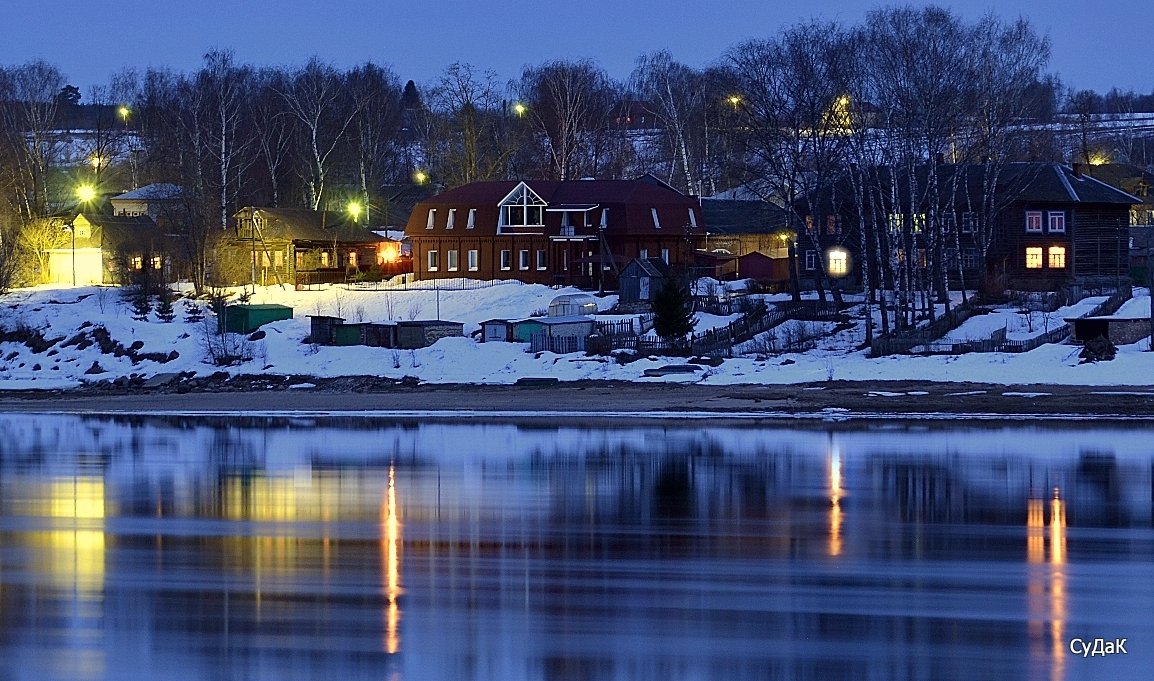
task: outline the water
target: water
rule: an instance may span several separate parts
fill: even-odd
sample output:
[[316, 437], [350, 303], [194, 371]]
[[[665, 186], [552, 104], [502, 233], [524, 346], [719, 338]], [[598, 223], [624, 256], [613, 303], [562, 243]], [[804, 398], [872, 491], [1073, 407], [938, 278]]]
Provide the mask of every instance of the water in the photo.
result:
[[[293, 419], [125, 419], [0, 415], [0, 681], [67, 679], [1032, 679], [1147, 678], [1154, 663], [1154, 530], [1152, 523], [1154, 451], [1143, 428], [1047, 426], [757, 424], [714, 428], [693, 424], [468, 423]], [[1069, 651], [1071, 639], [1127, 638], [1127, 653], [1086, 659]]]

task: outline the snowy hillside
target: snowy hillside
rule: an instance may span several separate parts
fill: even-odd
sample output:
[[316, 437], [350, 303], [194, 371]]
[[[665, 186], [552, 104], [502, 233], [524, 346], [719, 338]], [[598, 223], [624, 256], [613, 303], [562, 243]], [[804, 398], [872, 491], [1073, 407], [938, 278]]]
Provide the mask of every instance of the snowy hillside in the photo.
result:
[[[251, 303], [282, 303], [294, 307], [294, 318], [265, 325], [263, 338], [251, 342], [252, 361], [222, 369], [205, 360], [206, 323], [186, 320], [186, 305], [206, 306], [206, 302], [177, 303], [175, 320], [164, 324], [153, 312], [148, 321], [137, 321], [117, 289], [98, 287], [21, 289], [0, 298], [0, 327], [35, 331], [46, 340], [42, 346], [14, 340], [0, 342], [0, 389], [55, 388], [131, 375], [146, 376], [175, 372], [285, 375], [414, 377], [427, 382], [476, 383], [511, 383], [524, 376], [580, 380], [699, 381], [711, 384], [756, 383], [775, 384], [838, 380], [917, 380], [1110, 385], [1147, 385], [1154, 382], [1154, 353], [1145, 352], [1147, 343], [1121, 347], [1116, 361], [1079, 365], [1076, 345], [1047, 345], [1026, 354], [973, 354], [956, 357], [891, 357], [872, 359], [855, 347], [861, 327], [834, 332], [806, 353], [735, 358], [692, 374], [644, 379], [643, 370], [685, 360], [653, 357], [622, 365], [609, 358], [527, 352], [525, 343], [480, 343], [469, 335], [481, 321], [496, 318], [522, 318], [546, 309], [552, 297], [576, 290], [504, 283], [474, 290], [359, 290], [335, 286], [301, 292], [273, 287], [258, 289]], [[307, 343], [310, 315], [336, 315], [354, 322], [438, 318], [463, 322], [466, 338], [444, 338], [428, 348], [414, 351], [364, 347], [320, 347]], [[1009, 314], [989, 314], [978, 323], [1006, 325], [1022, 321]], [[698, 330], [726, 324], [731, 318], [703, 314]], [[1139, 297], [1129, 305], [1137, 314], [1149, 309], [1149, 298]], [[599, 299], [601, 310], [616, 304], [615, 296]]]

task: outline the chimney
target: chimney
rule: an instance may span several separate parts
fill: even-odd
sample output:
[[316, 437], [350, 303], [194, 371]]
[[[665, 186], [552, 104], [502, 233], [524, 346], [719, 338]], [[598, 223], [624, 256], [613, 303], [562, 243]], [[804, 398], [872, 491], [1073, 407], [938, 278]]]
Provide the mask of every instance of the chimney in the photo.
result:
[[1073, 175], [1077, 178], [1082, 178], [1083, 172], [1083, 164], [1079, 162], [1073, 162], [1072, 167]]

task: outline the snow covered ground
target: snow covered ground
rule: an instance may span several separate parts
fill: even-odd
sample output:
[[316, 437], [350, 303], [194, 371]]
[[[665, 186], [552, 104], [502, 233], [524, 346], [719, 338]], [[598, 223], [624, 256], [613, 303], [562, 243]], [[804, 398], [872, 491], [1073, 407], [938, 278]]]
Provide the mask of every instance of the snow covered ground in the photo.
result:
[[[645, 379], [643, 372], [684, 358], [653, 357], [622, 365], [608, 358], [526, 352], [527, 344], [491, 342], [483, 344], [468, 336], [484, 319], [521, 318], [545, 309], [553, 297], [576, 290], [508, 283], [470, 290], [362, 290], [328, 287], [307, 291], [283, 290], [277, 287], [258, 289], [251, 303], [281, 303], [294, 307], [294, 318], [265, 325], [265, 338], [251, 342], [253, 360], [222, 369], [206, 361], [204, 323], [188, 323], [183, 302], [176, 304], [177, 319], [167, 324], [153, 316], [137, 322], [117, 289], [100, 287], [20, 289], [0, 298], [0, 326], [39, 329], [47, 339], [73, 339], [86, 323], [106, 326], [111, 338], [127, 348], [139, 340], [138, 353], [178, 354], [175, 359], [163, 363], [150, 358], [134, 364], [130, 357], [103, 353], [98, 345], [55, 345], [38, 353], [24, 343], [0, 342], [0, 389], [54, 388], [136, 374], [146, 376], [171, 372], [302, 375], [322, 376], [370, 375], [397, 378], [412, 376], [428, 382], [506, 384], [525, 376], [551, 376], [563, 380], [600, 379], [719, 384], [757, 383], [778, 384], [831, 380], [905, 380], [970, 381], [1011, 384], [1149, 385], [1154, 382], [1154, 353], [1146, 352], [1148, 341], [1121, 347], [1115, 361], [1079, 365], [1077, 345], [1047, 345], [1024, 354], [972, 354], [957, 356], [868, 358], [868, 352], [855, 349], [864, 336], [860, 322], [848, 329], [825, 323], [811, 327], [824, 335], [812, 350], [798, 354], [746, 356], [691, 374]], [[414, 351], [364, 347], [319, 347], [307, 343], [310, 314], [336, 315], [354, 322], [438, 318], [464, 322], [466, 337], [442, 339], [429, 348]], [[1150, 300], [1143, 293], [1119, 312], [1144, 317]], [[1012, 324], [1020, 314], [996, 313], [975, 317], [983, 324]], [[703, 314], [697, 330], [723, 326], [734, 317]], [[599, 300], [602, 309], [609, 309], [617, 300], [613, 295]], [[1074, 308], [1054, 314], [1054, 319], [1075, 315]], [[103, 372], [89, 374], [95, 363]]]

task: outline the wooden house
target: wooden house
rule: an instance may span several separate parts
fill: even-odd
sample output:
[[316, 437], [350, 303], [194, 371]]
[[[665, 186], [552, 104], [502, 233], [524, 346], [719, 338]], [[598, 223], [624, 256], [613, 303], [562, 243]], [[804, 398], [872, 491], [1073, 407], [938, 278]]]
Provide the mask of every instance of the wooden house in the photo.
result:
[[695, 200], [649, 175], [633, 180], [479, 182], [457, 187], [418, 204], [409, 219], [405, 234], [412, 245], [415, 278], [422, 280], [440, 278], [515, 279], [528, 283], [577, 285], [587, 288], [615, 288], [620, 270], [631, 258], [659, 258], [674, 267], [689, 266], [698, 237], [703, 233], [701, 209]]
[[136, 274], [152, 270], [170, 279], [177, 273], [172, 271], [173, 262], [170, 254], [174, 248], [171, 239], [164, 234], [153, 219], [147, 216], [116, 216], [94, 213], [82, 213], [69, 222], [61, 221], [58, 227], [64, 232], [63, 247], [48, 249], [48, 266], [47, 281], [60, 284], [129, 284]]

